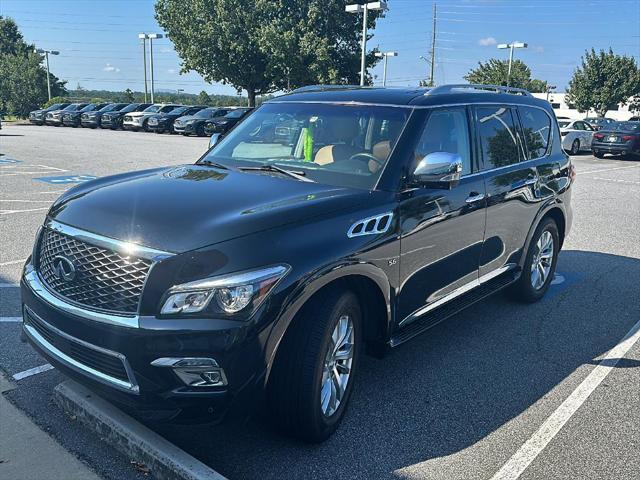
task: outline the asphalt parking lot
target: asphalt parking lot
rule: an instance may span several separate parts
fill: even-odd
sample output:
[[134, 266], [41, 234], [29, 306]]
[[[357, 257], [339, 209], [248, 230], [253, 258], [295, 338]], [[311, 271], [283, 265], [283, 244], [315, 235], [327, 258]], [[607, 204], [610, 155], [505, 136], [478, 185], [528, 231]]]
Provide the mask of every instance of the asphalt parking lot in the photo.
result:
[[[627, 341], [617, 357], [606, 356], [640, 322], [640, 162], [610, 157], [600, 160], [585, 154], [573, 158], [579, 175], [573, 190], [574, 224], [559, 259], [557, 279], [543, 302], [522, 306], [497, 295], [452, 318], [379, 360], [365, 357], [345, 421], [335, 435], [322, 445], [302, 445], [276, 434], [261, 418], [214, 427], [154, 426], [163, 436], [230, 479], [323, 478], [365, 479], [382, 478], [423, 479], [640, 479], [640, 342]], [[8, 399], [100, 475], [108, 479], [144, 478], [125, 457], [105, 445], [99, 437], [61, 412], [51, 401], [52, 388], [64, 378], [57, 370], [29, 371], [47, 363], [19, 340], [20, 301], [17, 285], [22, 264], [29, 254], [35, 233], [52, 201], [75, 181], [136, 169], [192, 162], [206, 149], [208, 139], [155, 134], [48, 127], [3, 125], [0, 135], [0, 366], [9, 377], [16, 375], [17, 388], [6, 394]]]

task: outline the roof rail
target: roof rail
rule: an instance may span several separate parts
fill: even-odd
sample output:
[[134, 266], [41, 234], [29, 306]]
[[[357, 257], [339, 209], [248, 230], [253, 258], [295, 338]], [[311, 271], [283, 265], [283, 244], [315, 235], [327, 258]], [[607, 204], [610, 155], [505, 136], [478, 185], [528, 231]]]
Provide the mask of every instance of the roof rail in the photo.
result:
[[429, 89], [424, 95], [429, 95], [451, 93], [456, 90], [461, 90], [465, 89], [474, 90], [478, 90], [497, 93], [509, 93], [527, 96], [532, 96], [530, 92], [526, 89], [496, 85], [472, 84], [446, 84]]
[[357, 85], [341, 84], [318, 84], [316, 85], [309, 85], [297, 88], [288, 93], [298, 93], [303, 92], [318, 91], [336, 89], [360, 88], [361, 87]]

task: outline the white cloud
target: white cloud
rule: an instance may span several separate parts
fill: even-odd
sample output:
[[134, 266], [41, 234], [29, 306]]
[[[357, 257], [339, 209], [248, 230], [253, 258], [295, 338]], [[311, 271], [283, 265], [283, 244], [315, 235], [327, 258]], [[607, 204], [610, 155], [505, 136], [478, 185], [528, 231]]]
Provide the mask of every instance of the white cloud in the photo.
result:
[[117, 73], [120, 72], [120, 69], [116, 67], [109, 63], [107, 63], [103, 69], [103, 71], [108, 72], [113, 72]]
[[544, 53], [544, 51], [545, 51], [543, 46], [534, 46], [533, 49], [534, 52], [539, 53]]
[[497, 43], [496, 39], [493, 37], [486, 37], [488, 38], [483, 38], [478, 41], [478, 44], [482, 46], [489, 46], [496, 45]]
[[169, 70], [168, 68], [167, 73], [172, 74], [176, 74], [177, 72], [177, 70], [172, 68], [170, 69]]

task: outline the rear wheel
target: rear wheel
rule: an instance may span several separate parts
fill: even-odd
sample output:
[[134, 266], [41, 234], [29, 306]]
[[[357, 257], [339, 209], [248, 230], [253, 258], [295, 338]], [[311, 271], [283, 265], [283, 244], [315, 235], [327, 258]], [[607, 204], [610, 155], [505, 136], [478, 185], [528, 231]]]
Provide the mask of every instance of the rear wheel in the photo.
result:
[[277, 426], [292, 436], [311, 442], [320, 442], [329, 437], [337, 428], [344, 415], [351, 394], [361, 341], [361, 310], [357, 297], [352, 292], [333, 289], [320, 294], [307, 305], [293, 323], [284, 339], [273, 367], [268, 390], [270, 408], [277, 420]]
[[560, 245], [559, 235], [557, 225], [553, 219], [547, 217], [538, 227], [531, 241], [520, 278], [510, 287], [509, 292], [515, 299], [527, 303], [532, 303], [541, 299], [548, 289], [554, 277]]
[[571, 149], [570, 151], [571, 155], [578, 155], [580, 151], [580, 141], [577, 139], [575, 139], [572, 144]]

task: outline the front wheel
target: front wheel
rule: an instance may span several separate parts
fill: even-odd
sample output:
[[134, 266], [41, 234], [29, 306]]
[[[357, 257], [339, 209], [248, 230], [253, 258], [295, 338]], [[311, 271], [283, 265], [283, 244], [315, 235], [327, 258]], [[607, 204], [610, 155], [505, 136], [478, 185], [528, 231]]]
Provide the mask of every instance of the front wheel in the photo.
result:
[[280, 347], [269, 382], [269, 404], [279, 427], [293, 436], [309, 442], [321, 442], [330, 436], [338, 427], [345, 413], [353, 385], [353, 379], [357, 366], [361, 340], [361, 309], [357, 298], [353, 292], [334, 289], [320, 294], [305, 307], [294, 321]]
[[547, 217], [538, 227], [531, 241], [520, 278], [510, 287], [509, 292], [515, 299], [527, 303], [532, 303], [541, 299], [545, 294], [554, 278], [560, 245], [559, 235], [557, 225], [553, 219]]

